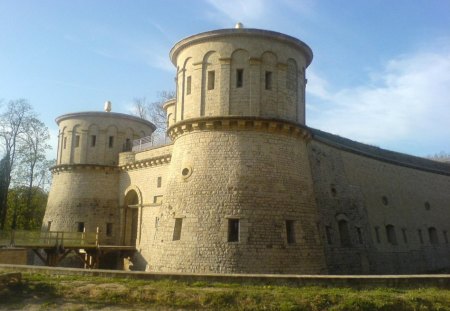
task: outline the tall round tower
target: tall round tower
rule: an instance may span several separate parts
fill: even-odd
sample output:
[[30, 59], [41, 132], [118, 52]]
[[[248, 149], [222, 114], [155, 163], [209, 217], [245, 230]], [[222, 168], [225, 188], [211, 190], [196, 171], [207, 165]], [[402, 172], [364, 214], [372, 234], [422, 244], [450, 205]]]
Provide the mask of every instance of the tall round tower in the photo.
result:
[[150, 122], [134, 116], [110, 112], [110, 104], [105, 106], [105, 112], [87, 112], [71, 113], [60, 116], [56, 120], [59, 127], [57, 162], [51, 169], [53, 178], [43, 223], [44, 228], [54, 231], [84, 231], [95, 232], [96, 228], [100, 228], [102, 243], [115, 243], [119, 238], [119, 221], [120, 217], [119, 206], [119, 177], [118, 158], [120, 152], [131, 150], [133, 140], [139, 138], [151, 135], [156, 127]]
[[238, 273], [326, 273], [326, 268], [317, 226], [317, 216], [306, 146], [309, 134], [305, 127], [305, 69], [312, 61], [312, 51], [306, 44], [295, 38], [276, 32], [254, 29], [237, 28], [212, 31], [191, 36], [177, 43], [171, 51], [170, 57], [177, 69], [177, 102], [165, 105], [168, 112], [169, 134], [174, 142], [173, 151], [162, 211], [157, 221], [153, 255], [149, 261], [149, 269], [155, 271]]

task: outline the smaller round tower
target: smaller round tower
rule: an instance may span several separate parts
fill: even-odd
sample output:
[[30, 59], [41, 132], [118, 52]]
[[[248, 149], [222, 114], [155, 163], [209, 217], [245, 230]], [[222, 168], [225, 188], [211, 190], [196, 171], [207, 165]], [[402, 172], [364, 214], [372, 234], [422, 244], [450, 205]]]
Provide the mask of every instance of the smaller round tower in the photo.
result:
[[118, 234], [119, 220], [119, 172], [118, 165], [119, 153], [131, 150], [133, 140], [151, 135], [156, 127], [150, 122], [140, 118], [124, 114], [110, 112], [112, 105], [108, 101], [105, 105], [105, 112], [82, 112], [65, 114], [56, 119], [59, 128], [57, 158], [56, 165], [51, 168], [53, 178], [43, 222], [44, 229], [55, 231], [83, 231], [94, 232], [99, 228], [102, 240], [107, 243], [115, 243], [119, 238]]

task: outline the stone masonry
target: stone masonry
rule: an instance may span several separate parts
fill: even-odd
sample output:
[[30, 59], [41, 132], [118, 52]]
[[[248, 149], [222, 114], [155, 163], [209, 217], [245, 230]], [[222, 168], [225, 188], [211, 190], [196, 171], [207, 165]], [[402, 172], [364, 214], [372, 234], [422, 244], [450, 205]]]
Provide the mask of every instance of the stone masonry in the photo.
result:
[[266, 30], [237, 28], [212, 31], [191, 36], [176, 43], [169, 55], [176, 69], [176, 98], [165, 103], [169, 136], [172, 142], [166, 145], [132, 149], [133, 140], [150, 136], [156, 128], [152, 123], [135, 117], [109, 112], [86, 112], [63, 115], [57, 119], [60, 130], [57, 163], [52, 169], [53, 182], [43, 223], [44, 230], [91, 231], [100, 230], [102, 244], [137, 246], [132, 268], [145, 271], [203, 273], [365, 274], [390, 273], [418, 273], [450, 269], [449, 225], [450, 221], [450, 165], [380, 149], [307, 127], [305, 123], [305, 71], [312, 60], [312, 51], [304, 42], [286, 35]]

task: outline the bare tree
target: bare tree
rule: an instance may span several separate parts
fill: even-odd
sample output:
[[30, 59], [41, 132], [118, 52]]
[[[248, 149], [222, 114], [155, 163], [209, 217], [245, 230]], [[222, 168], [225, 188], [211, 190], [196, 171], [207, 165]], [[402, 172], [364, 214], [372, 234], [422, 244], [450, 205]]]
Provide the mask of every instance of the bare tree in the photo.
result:
[[2, 181], [0, 185], [0, 229], [4, 228], [6, 219], [8, 204], [7, 196], [11, 181], [11, 174], [15, 166], [15, 163], [17, 159], [17, 153], [22, 135], [26, 133], [25, 126], [33, 116], [33, 112], [31, 107], [27, 101], [23, 99], [9, 101], [5, 111], [0, 116], [0, 139], [4, 154], [2, 162]]
[[440, 152], [435, 154], [427, 156], [427, 158], [435, 161], [442, 162], [446, 162], [450, 163], [450, 153], [447, 153], [443, 151]]
[[163, 108], [164, 103], [171, 99], [175, 98], [176, 92], [174, 91], [162, 91], [158, 93], [158, 100], [154, 102], [150, 102], [144, 97], [138, 98], [134, 98], [133, 102], [133, 106], [132, 113], [135, 115], [148, 120], [152, 122], [157, 128], [153, 135], [156, 140], [166, 140], [167, 123], [165, 110]]

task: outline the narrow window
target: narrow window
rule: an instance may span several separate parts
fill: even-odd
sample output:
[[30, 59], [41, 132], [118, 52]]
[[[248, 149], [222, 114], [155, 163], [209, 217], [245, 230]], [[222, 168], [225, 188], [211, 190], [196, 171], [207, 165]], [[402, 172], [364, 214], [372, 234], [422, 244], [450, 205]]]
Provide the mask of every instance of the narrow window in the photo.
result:
[[66, 149], [67, 137], [64, 137], [63, 146], [64, 149]]
[[91, 147], [94, 147], [96, 144], [96, 135], [91, 135]]
[[157, 177], [157, 188], [160, 188], [162, 184], [162, 177]]
[[423, 244], [424, 243], [423, 239], [422, 230], [420, 229], [418, 229], [418, 233], [420, 244]]
[[430, 210], [431, 208], [431, 206], [429, 202], [425, 202], [424, 205], [426, 210]]
[[215, 86], [215, 71], [208, 71], [208, 90], [213, 90]]
[[387, 225], [386, 228], [386, 232], [388, 244], [389, 243], [393, 245], [397, 245], [397, 241], [396, 237], [395, 228], [393, 225]]
[[191, 93], [191, 76], [188, 76], [186, 80], [186, 95], [190, 95]]
[[81, 136], [77, 135], [75, 137], [75, 147], [79, 147], [80, 143], [80, 137]]
[[382, 196], [382, 201], [383, 205], [387, 206], [388, 204], [388, 198], [386, 196]]
[[51, 229], [51, 227], [52, 221], [48, 221], [47, 230], [48, 231], [52, 230]]
[[182, 224], [182, 218], [175, 218], [175, 222], [173, 234], [173, 241], [178, 240], [180, 240], [181, 236]]
[[228, 219], [228, 242], [238, 242], [239, 240], [239, 219]]
[[358, 239], [358, 243], [361, 244], [363, 243], [362, 233], [361, 228], [357, 227], [356, 226], [356, 230]]
[[265, 89], [267, 90], [271, 90], [272, 88], [272, 72], [270, 71], [266, 71], [265, 74]]
[[287, 243], [290, 244], [294, 244], [296, 243], [295, 232], [295, 222], [292, 220], [286, 220], [286, 227]]
[[429, 236], [430, 244], [435, 245], [439, 244], [437, 231], [434, 227], [430, 227], [428, 230]]
[[446, 229], [445, 231], [444, 229], [443, 234], [445, 243], [448, 244], [448, 237]]
[[106, 235], [107, 237], [111, 237], [113, 232], [113, 224], [111, 223], [106, 223]]
[[402, 230], [403, 240], [406, 245], [408, 243], [407, 236], [407, 231], [404, 227]]
[[84, 222], [78, 222], [77, 225], [77, 232], [84, 232], [85, 228]]
[[347, 247], [351, 245], [350, 235], [349, 232], [348, 228], [348, 224], [346, 220], [340, 220], [338, 223], [339, 234], [340, 236], [341, 246]]
[[114, 136], [109, 136], [109, 140], [108, 142], [109, 148], [113, 148], [114, 144]]
[[163, 196], [161, 195], [156, 195], [158, 196], [154, 196], [153, 201], [154, 204], [158, 204], [162, 203], [162, 200]]
[[382, 242], [380, 240], [379, 227], [375, 227], [374, 230], [375, 228], [375, 234], [377, 243], [378, 243]]
[[236, 72], [236, 88], [240, 88], [243, 87], [243, 69], [237, 69]]
[[332, 228], [330, 226], [326, 226], [326, 236], [327, 242], [330, 246], [332, 243]]
[[132, 149], [132, 145], [131, 140], [130, 138], [126, 138], [124, 149], [124, 151], [131, 151]]

